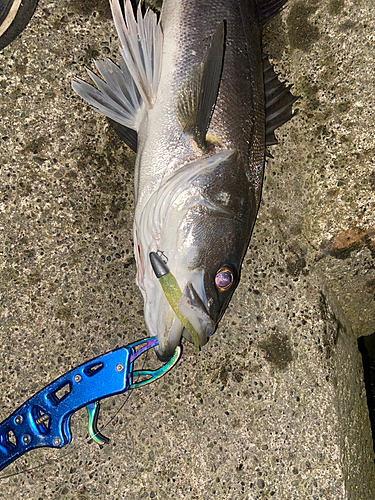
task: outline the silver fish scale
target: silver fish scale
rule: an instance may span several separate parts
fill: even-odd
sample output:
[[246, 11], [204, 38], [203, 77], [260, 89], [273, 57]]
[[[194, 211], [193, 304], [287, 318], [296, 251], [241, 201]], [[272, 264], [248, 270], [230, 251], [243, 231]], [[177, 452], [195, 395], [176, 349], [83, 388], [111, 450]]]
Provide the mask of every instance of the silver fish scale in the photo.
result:
[[179, 49], [175, 51], [176, 67], [174, 82], [176, 95], [183, 81], [190, 77], [195, 67], [203, 61], [213, 35], [219, 24], [225, 19], [227, 32], [224, 63], [219, 92], [209, 131], [228, 148], [237, 150], [251, 180], [256, 184], [258, 199], [261, 187], [262, 168], [264, 161], [264, 135], [265, 125], [264, 94], [261, 49], [261, 30], [252, 1], [227, 0], [202, 2], [201, 0], [165, 2], [162, 17], [163, 31], [173, 31], [176, 45]]

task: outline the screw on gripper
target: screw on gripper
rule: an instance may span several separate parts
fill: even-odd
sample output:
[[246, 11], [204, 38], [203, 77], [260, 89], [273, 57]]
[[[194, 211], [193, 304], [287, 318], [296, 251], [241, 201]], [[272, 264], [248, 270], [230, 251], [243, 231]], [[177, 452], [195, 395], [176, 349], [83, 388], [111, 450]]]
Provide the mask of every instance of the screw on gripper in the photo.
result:
[[45, 423], [49, 421], [49, 416], [45, 414], [43, 415], [42, 415], [35, 420], [35, 422], [38, 426], [39, 425], [43, 423]]

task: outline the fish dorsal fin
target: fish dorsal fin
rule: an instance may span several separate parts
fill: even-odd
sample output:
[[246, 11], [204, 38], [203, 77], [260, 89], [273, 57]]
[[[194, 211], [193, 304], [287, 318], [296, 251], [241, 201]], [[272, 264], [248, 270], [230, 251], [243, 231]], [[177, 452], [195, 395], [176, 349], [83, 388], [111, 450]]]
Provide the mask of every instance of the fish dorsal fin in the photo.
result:
[[290, 91], [290, 86], [286, 86], [284, 83], [280, 82], [269, 61], [267, 56], [263, 56], [264, 83], [265, 93], [266, 123], [266, 146], [277, 144], [277, 140], [274, 134], [275, 129], [287, 122], [293, 116], [292, 105], [299, 98], [292, 95]]
[[206, 54], [204, 61], [194, 69], [193, 74], [187, 80], [177, 98], [176, 110], [180, 125], [184, 132], [191, 135], [200, 147], [204, 149], [206, 136], [218, 94], [222, 70], [225, 44], [225, 20], [217, 28]]
[[287, 1], [288, 0], [256, 0], [258, 15], [259, 20], [262, 26], [264, 26], [279, 13], [282, 8]]
[[[111, 0], [112, 13], [117, 32], [121, 42], [121, 51], [122, 57], [118, 66], [108, 59], [94, 62], [101, 79], [87, 68], [89, 76], [97, 88], [77, 78], [72, 83], [73, 90], [94, 108], [118, 123], [137, 133], [141, 122], [144, 116], [152, 107], [155, 100], [161, 72], [163, 35], [155, 13], [149, 10], [142, 16], [141, 2], [138, 6], [136, 21], [130, 0], [126, 0], [124, 7], [125, 18], [123, 14], [118, 0]], [[129, 132], [124, 135], [125, 142], [133, 149], [135, 135]], [[125, 139], [129, 135], [129, 141]]]

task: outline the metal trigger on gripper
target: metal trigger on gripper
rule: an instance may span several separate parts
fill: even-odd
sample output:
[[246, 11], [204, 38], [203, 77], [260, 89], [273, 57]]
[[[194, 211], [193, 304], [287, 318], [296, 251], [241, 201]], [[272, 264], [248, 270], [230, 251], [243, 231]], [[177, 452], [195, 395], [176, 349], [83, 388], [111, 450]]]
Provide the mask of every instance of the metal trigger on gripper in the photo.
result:
[[[177, 362], [181, 353], [181, 347], [177, 346], [174, 354], [171, 359], [159, 368], [155, 370], [134, 370], [134, 361], [142, 354], [158, 344], [157, 338], [154, 337], [135, 342], [127, 347], [131, 349], [129, 361], [129, 366], [127, 375], [129, 384], [128, 388], [131, 389], [142, 387], [160, 378], [172, 368]], [[100, 406], [99, 400], [86, 406], [88, 413], [89, 420], [88, 427], [88, 431], [91, 438], [100, 445], [103, 445], [109, 442], [109, 439], [101, 434], [97, 427], [97, 423]], [[148, 377], [138, 382], [134, 381], [134, 377]], [[122, 371], [126, 367], [118, 365], [117, 367], [118, 371]], [[135, 349], [141, 347], [137, 350]]]
[[103, 445], [109, 442], [109, 439], [101, 434], [98, 429], [97, 426], [98, 415], [99, 415], [100, 404], [97, 400], [96, 402], [90, 404], [86, 406], [88, 413], [89, 422], [88, 425], [88, 430], [89, 434], [94, 441], [99, 445]]

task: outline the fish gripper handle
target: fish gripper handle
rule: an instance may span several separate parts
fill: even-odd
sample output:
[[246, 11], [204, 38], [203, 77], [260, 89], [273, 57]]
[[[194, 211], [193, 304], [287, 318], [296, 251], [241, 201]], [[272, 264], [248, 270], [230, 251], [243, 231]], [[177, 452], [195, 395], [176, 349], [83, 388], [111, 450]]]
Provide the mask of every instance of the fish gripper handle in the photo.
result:
[[[180, 348], [176, 349], [176, 353], [170, 361], [155, 371], [133, 372], [133, 362], [141, 354], [157, 344], [157, 338], [148, 338], [117, 349], [95, 358], [69, 371], [45, 387], [29, 399], [0, 424], [0, 471], [6, 467], [15, 460], [29, 451], [42, 447], [62, 448], [71, 442], [70, 420], [73, 413], [85, 406], [93, 404], [107, 397], [126, 392], [128, 389], [141, 386], [158, 378], [168, 371], [177, 361], [180, 354]], [[133, 376], [148, 376], [147, 380], [133, 383]]]

